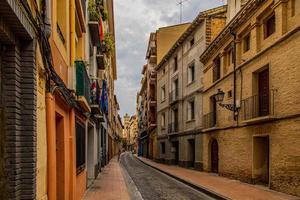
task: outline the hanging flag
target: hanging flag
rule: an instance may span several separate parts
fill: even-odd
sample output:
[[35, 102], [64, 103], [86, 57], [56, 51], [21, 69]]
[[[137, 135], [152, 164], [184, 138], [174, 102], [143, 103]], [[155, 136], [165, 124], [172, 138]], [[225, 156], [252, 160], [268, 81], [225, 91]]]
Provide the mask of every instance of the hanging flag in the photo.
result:
[[100, 40], [103, 41], [104, 39], [104, 28], [102, 19], [100, 16], [99, 25], [99, 31], [100, 35], [98, 36], [100, 36]]
[[106, 80], [103, 80], [102, 91], [101, 99], [100, 104], [101, 102], [100, 106], [101, 104], [101, 109], [106, 115], [108, 112], [108, 103], [107, 88], [107, 84]]

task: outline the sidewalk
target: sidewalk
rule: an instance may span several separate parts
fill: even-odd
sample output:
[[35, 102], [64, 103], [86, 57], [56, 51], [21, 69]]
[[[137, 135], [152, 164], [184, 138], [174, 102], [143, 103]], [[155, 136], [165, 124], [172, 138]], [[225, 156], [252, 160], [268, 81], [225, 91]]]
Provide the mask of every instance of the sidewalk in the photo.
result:
[[261, 186], [257, 186], [230, 179], [223, 177], [217, 176], [209, 173], [197, 171], [176, 166], [174, 166], [157, 163], [149, 159], [138, 157], [141, 161], [161, 171], [171, 175], [188, 183], [197, 187], [207, 189], [227, 198], [237, 200], [295, 200], [300, 198], [277, 192]]
[[105, 200], [130, 200], [130, 198], [127, 189], [126, 184], [123, 177], [119, 163], [116, 157], [115, 156], [99, 175], [97, 179], [94, 182], [92, 186], [87, 192], [84, 198], [82, 199], [87, 200], [100, 200], [98, 199]]

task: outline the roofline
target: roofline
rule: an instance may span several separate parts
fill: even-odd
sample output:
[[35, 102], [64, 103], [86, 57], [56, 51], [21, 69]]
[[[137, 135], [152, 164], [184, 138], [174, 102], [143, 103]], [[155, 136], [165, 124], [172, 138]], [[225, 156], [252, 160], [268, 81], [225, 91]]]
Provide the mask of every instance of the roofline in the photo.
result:
[[157, 65], [156, 70], [159, 70], [173, 54], [177, 49], [191, 34], [197, 27], [197, 25], [203, 22], [208, 16], [212, 16], [213, 15], [218, 14], [221, 12], [226, 12], [227, 10], [227, 5], [222, 5], [224, 6], [221, 6], [207, 10], [200, 12], [196, 18], [195, 18], [191, 24], [187, 29], [179, 38], [174, 44], [168, 52], [162, 59], [160, 63]]
[[204, 63], [206, 62], [209, 56], [208, 55], [213, 51], [214, 47], [225, 39], [226, 39], [226, 36], [230, 35], [233, 31], [235, 29], [239, 27], [240, 23], [242, 23], [245, 18], [245, 16], [249, 16], [248, 14], [252, 12], [254, 10], [262, 3], [267, 0], [249, 0], [244, 6], [235, 16], [225, 27], [218, 35], [210, 44], [200, 56], [200, 61]]

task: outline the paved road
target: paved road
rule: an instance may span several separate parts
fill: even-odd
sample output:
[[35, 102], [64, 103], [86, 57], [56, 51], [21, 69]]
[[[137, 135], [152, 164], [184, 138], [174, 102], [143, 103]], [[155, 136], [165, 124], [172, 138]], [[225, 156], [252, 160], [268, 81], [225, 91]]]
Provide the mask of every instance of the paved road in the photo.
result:
[[120, 162], [127, 171], [129, 175], [132, 179], [142, 196], [144, 200], [208, 200], [213, 199], [206, 195], [162, 173], [144, 164], [136, 158], [130, 153], [126, 153], [122, 155]]

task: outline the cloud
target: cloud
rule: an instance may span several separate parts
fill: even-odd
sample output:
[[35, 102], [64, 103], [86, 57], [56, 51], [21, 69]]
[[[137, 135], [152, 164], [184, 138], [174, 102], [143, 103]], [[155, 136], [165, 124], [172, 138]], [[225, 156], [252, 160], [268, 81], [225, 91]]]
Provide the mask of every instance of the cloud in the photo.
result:
[[[155, 32], [159, 27], [173, 25], [179, 23], [179, 8], [177, 5], [177, 0], [115, 0], [115, 21], [116, 39], [117, 61], [118, 79], [116, 82], [116, 92], [121, 109], [120, 113], [122, 117], [125, 113], [135, 114], [136, 102], [136, 95], [140, 88], [141, 73], [142, 67], [146, 62], [145, 55], [150, 32]], [[183, 8], [183, 22], [192, 21], [197, 16], [199, 12], [211, 8], [222, 5], [224, 4], [222, 0], [190, 0], [185, 2]]]

